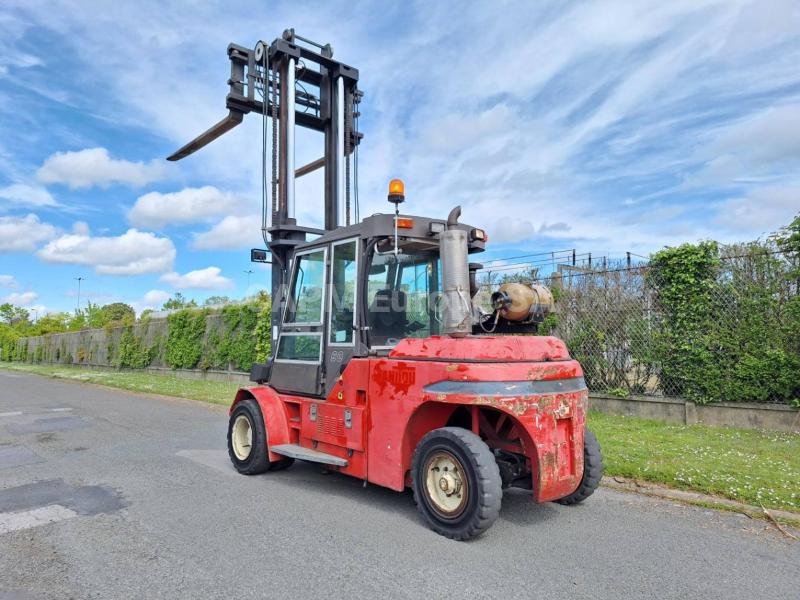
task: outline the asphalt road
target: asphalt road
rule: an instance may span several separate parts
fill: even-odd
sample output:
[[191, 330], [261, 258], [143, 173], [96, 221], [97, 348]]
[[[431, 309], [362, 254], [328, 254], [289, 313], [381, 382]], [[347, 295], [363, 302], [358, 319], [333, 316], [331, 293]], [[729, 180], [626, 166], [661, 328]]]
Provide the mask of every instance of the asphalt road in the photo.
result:
[[335, 474], [323, 474], [318, 466], [297, 463], [287, 471], [252, 477], [239, 476], [229, 465], [225, 448], [226, 410], [200, 403], [145, 396], [0, 370], [0, 598], [563, 598], [800, 599], [800, 547], [758, 520], [602, 489], [583, 506], [535, 505], [526, 493], [506, 493], [500, 518], [486, 535], [469, 543], [449, 541], [428, 530], [418, 517], [410, 493], [400, 494]]

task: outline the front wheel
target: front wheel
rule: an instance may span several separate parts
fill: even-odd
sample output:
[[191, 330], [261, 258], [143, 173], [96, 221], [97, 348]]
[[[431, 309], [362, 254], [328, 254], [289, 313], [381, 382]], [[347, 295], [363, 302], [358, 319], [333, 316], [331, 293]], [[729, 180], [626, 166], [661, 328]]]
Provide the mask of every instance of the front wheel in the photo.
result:
[[432, 529], [443, 536], [458, 540], [466, 540], [476, 537], [488, 529], [498, 517], [502, 499], [502, 483], [498, 466], [490, 449], [477, 435], [465, 429], [456, 427], [446, 427], [431, 431], [422, 438], [415, 451], [412, 464], [414, 499], [422, 516]]
[[565, 505], [573, 505], [581, 502], [593, 494], [598, 487], [602, 478], [603, 468], [601, 451], [599, 443], [595, 435], [588, 428], [585, 430], [584, 443], [584, 469], [581, 481], [577, 489], [571, 494], [556, 501]]
[[252, 399], [246, 399], [237, 404], [230, 417], [227, 437], [229, 457], [235, 468], [242, 474], [251, 475], [259, 474], [269, 470], [278, 470], [286, 468], [293, 463], [293, 459], [287, 458], [274, 462], [270, 462], [268, 457], [266, 432], [263, 418], [259, 407], [256, 401]]

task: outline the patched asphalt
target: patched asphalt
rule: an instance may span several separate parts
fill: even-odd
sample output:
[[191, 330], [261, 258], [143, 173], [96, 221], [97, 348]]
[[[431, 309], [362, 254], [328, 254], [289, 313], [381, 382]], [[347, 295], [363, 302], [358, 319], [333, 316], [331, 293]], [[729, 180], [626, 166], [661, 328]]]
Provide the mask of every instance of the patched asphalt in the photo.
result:
[[0, 598], [482, 598], [615, 599], [620, 598], [797, 599], [800, 547], [761, 520], [603, 489], [581, 506], [534, 505], [526, 492], [506, 492], [499, 521], [483, 537], [468, 543], [452, 542], [429, 531], [419, 519], [410, 493], [397, 493], [334, 474], [323, 474], [318, 466], [296, 463], [290, 470], [251, 477], [239, 476], [229, 464], [225, 449], [226, 409], [189, 401], [144, 396], [0, 370], [0, 522], [12, 523], [0, 536]]

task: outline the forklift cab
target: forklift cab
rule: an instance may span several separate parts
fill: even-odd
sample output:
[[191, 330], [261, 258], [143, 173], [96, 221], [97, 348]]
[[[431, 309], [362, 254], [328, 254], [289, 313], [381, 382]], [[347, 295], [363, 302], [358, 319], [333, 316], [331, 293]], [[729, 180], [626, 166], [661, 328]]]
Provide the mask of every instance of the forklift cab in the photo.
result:
[[[325, 398], [351, 358], [386, 355], [403, 338], [426, 338], [440, 333], [441, 266], [437, 233], [445, 222], [421, 217], [398, 217], [405, 227], [398, 239], [395, 253], [394, 215], [373, 215], [356, 225], [336, 229], [296, 248], [293, 255], [281, 324], [277, 332], [276, 349], [267, 376], [255, 380], [268, 383], [278, 391]], [[470, 251], [483, 251], [483, 242], [477, 240], [470, 245]]]

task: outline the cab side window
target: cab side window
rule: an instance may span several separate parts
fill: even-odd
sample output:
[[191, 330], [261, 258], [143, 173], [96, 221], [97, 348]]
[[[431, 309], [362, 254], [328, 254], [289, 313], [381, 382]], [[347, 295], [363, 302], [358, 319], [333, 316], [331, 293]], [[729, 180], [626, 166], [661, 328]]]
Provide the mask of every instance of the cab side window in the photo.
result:
[[392, 253], [382, 253], [375, 252], [371, 259], [367, 284], [368, 319], [371, 347], [390, 347], [396, 345], [401, 339], [409, 337], [420, 338], [438, 334], [439, 324], [435, 311], [437, 298], [440, 292], [440, 262], [436, 254], [405, 252], [396, 256]]
[[334, 244], [332, 250], [331, 306], [330, 315], [329, 342], [333, 344], [353, 344], [354, 315], [357, 283], [357, 239], [347, 242]]
[[290, 295], [285, 318], [285, 323], [304, 324], [322, 322], [322, 311], [324, 292], [325, 268], [325, 249], [319, 249], [296, 257], [297, 267], [292, 289]]

